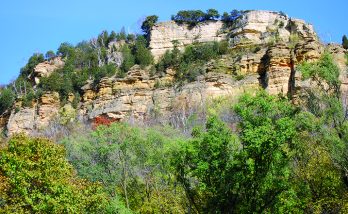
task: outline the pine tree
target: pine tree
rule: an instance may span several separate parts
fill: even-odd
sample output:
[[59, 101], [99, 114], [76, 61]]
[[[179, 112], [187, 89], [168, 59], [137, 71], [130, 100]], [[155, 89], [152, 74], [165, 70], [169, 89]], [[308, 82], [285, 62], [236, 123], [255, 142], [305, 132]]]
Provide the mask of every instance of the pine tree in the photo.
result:
[[344, 35], [342, 39], [342, 44], [343, 48], [348, 49], [348, 39], [346, 35]]

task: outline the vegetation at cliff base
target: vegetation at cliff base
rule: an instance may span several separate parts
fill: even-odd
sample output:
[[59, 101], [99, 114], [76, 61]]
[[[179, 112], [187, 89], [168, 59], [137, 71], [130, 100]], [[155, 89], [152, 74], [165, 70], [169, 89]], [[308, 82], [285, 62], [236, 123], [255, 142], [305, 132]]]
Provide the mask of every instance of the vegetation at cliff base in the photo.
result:
[[[341, 86], [346, 75], [335, 62], [335, 57], [325, 50], [317, 60], [301, 61], [293, 56], [300, 39], [299, 35], [289, 36], [289, 43], [280, 45], [285, 49], [278, 49], [290, 56], [278, 57], [275, 50], [262, 45], [244, 44], [239, 47], [231, 47], [229, 41], [218, 41], [199, 43], [198, 37], [189, 45], [173, 40], [171, 49], [155, 60], [148, 45], [152, 30], [159, 18], [154, 14], [145, 18], [141, 26], [142, 35], [128, 34], [124, 27], [118, 32], [103, 31], [96, 38], [76, 44], [62, 43], [55, 52], [50, 50], [44, 55], [39, 53], [32, 55], [16, 80], [0, 89], [0, 120], [22, 110], [31, 110], [42, 119], [41, 98], [44, 93], [58, 92], [61, 106], [54, 121], [48, 121], [49, 125], [36, 132], [0, 136], [0, 213], [183, 213], [333, 213], [348, 213], [348, 97], [346, 87]], [[243, 88], [241, 84], [249, 84], [242, 74], [233, 79], [228, 76], [237, 69], [236, 61], [240, 60], [247, 54], [245, 68], [252, 72], [253, 84], [274, 75], [273, 82], [283, 78], [279, 73], [284, 66], [290, 84], [292, 76], [299, 84], [294, 85], [294, 96], [287, 96], [283, 93], [270, 95], [265, 88], [254, 87], [250, 90]], [[198, 10], [182, 10], [171, 18], [182, 27], [194, 27], [202, 22], [212, 23], [217, 22], [230, 30], [244, 12], [236, 10], [221, 15], [216, 9], [210, 9], [205, 12]], [[231, 73], [226, 72], [218, 76], [202, 76], [218, 62], [224, 62]], [[41, 63], [52, 66], [58, 60], [61, 64], [53, 73], [37, 76], [35, 68]], [[229, 95], [208, 99], [202, 87], [210, 87], [212, 92], [220, 95], [226, 81]], [[275, 66], [274, 72], [264, 69], [253, 57], [260, 54], [259, 60], [271, 61], [267, 66]], [[173, 85], [168, 90], [159, 86], [162, 77], [173, 79]], [[188, 95], [183, 89], [195, 91], [192, 96], [200, 102], [195, 106], [187, 99]], [[162, 104], [166, 97], [178, 95], [182, 100], [171, 99], [170, 108]], [[133, 109], [151, 106], [143, 114], [133, 114]], [[272, 62], [266, 53], [273, 51], [279, 62]], [[127, 110], [106, 111], [110, 108], [118, 108], [119, 105], [127, 105]], [[161, 107], [169, 113], [164, 116], [156, 111]], [[119, 85], [127, 85], [129, 90], [119, 92]], [[109, 91], [125, 100], [120, 102], [110, 95]], [[346, 48], [347, 39], [344, 35], [342, 47]], [[160, 106], [155, 101], [154, 94], [159, 97]], [[183, 109], [173, 104], [183, 102]], [[145, 100], [139, 107], [136, 99]], [[107, 90], [100, 86], [111, 83]], [[85, 118], [77, 118], [80, 110]], [[33, 127], [40, 129], [40, 123], [35, 123]], [[44, 131], [53, 132], [42, 137]], [[87, 96], [101, 96], [96, 99]], [[135, 81], [137, 85], [130, 87]], [[91, 93], [82, 94], [86, 90]]]

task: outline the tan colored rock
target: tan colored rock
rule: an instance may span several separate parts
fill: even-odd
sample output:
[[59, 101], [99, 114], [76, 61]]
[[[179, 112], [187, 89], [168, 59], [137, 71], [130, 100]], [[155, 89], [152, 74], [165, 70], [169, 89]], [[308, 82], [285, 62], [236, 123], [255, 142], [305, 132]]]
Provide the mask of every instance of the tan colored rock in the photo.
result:
[[301, 38], [311, 38], [317, 40], [317, 36], [314, 30], [312, 25], [306, 23], [302, 20], [297, 19], [293, 19], [278, 12], [268, 11], [248, 11], [243, 14], [240, 18], [238, 18], [231, 32], [231, 43], [236, 46], [243, 44], [264, 44], [278, 40], [285, 42], [289, 42], [291, 34], [297, 34]]
[[36, 117], [36, 108], [34, 107], [32, 108], [28, 108], [16, 109], [12, 111], [11, 115], [7, 124], [7, 129], [9, 137], [15, 133], [23, 133], [28, 134], [32, 133], [35, 129]]
[[33, 77], [30, 78], [33, 78], [36, 84], [39, 84], [39, 79], [42, 77], [46, 77], [56, 70], [61, 68], [64, 67], [64, 61], [62, 61], [61, 57], [56, 57], [48, 61], [46, 61], [38, 64], [34, 69]]
[[39, 104], [37, 108], [36, 129], [42, 129], [46, 127], [50, 122], [53, 118], [57, 116], [59, 111], [60, 105], [59, 95], [56, 91], [52, 93], [47, 93], [43, 95], [40, 99]]
[[156, 61], [168, 50], [170, 50], [174, 48], [173, 41], [177, 40], [179, 49], [183, 49], [183, 47], [193, 43], [194, 42], [203, 42], [220, 41], [226, 39], [226, 34], [222, 33], [221, 29], [224, 23], [220, 21], [209, 21], [197, 24], [196, 26], [191, 28], [186, 24], [178, 24], [173, 21], [159, 23], [154, 26], [151, 31], [150, 40], [150, 45], [151, 51]]

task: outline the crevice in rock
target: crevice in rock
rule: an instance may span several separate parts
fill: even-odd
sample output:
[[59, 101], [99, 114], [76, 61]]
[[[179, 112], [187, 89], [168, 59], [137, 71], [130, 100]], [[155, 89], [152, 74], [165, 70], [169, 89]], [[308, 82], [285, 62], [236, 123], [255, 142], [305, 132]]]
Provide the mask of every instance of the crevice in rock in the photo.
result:
[[266, 89], [268, 87], [269, 81], [269, 76], [268, 69], [269, 59], [270, 61], [268, 54], [266, 53], [261, 59], [261, 64], [263, 65], [262, 68], [263, 68], [259, 73], [260, 77], [259, 75], [259, 83], [262, 87], [262, 88]]
[[295, 64], [295, 56], [294, 49], [291, 50], [290, 63], [290, 68], [291, 70], [289, 79], [288, 88], [288, 97], [291, 101], [292, 100], [295, 93], [296, 92], [295, 87], [295, 77], [296, 73]]

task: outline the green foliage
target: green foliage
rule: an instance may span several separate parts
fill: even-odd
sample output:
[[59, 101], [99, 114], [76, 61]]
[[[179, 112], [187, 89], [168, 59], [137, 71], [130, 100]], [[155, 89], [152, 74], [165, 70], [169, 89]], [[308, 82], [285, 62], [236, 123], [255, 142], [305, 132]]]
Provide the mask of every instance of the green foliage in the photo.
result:
[[306, 79], [311, 78], [315, 80], [320, 84], [324, 82], [328, 84], [331, 90], [332, 89], [338, 90], [340, 83], [338, 76], [339, 78], [339, 72], [340, 72], [338, 67], [334, 62], [332, 57], [329, 53], [325, 52], [321, 57], [319, 61], [314, 63], [312, 63], [304, 62], [299, 68], [302, 73], [303, 78]]
[[103, 65], [105, 66], [95, 68], [93, 71], [94, 80], [94, 84], [97, 85], [100, 81], [102, 78], [106, 77], [110, 77], [116, 74], [117, 69], [115, 65], [113, 64], [109, 64], [107, 65]]
[[296, 164], [292, 171], [293, 189], [296, 191], [299, 201], [302, 205], [304, 210], [313, 211], [317, 213], [323, 213], [338, 210], [345, 214], [347, 207], [348, 201], [347, 194], [347, 186], [344, 184], [340, 167], [337, 167], [337, 158], [342, 155], [346, 157], [346, 154], [336, 154], [346, 150], [344, 144], [340, 141], [339, 137], [334, 129], [326, 125], [324, 121], [319, 117], [307, 112], [302, 112], [295, 118], [298, 131], [295, 140], [295, 146], [293, 151]]
[[342, 38], [342, 45], [344, 49], [348, 49], [348, 40], [346, 35], [345, 34]]
[[50, 76], [41, 78], [40, 84], [40, 88], [41, 88], [45, 91], [49, 91], [53, 92], [54, 91], [59, 93], [61, 100], [66, 100], [69, 94], [73, 92], [73, 86], [72, 81], [69, 77], [68, 75], [64, 75], [64, 72], [60, 71], [55, 71], [57, 72], [53, 72]]
[[235, 21], [236, 20], [243, 14], [243, 11], [235, 10], [231, 11], [230, 13], [224, 12], [222, 16], [221, 15], [221, 20], [227, 24], [227, 26], [231, 26]]
[[237, 155], [235, 164], [232, 170], [234, 179], [238, 184], [238, 203], [237, 207], [240, 212], [247, 212], [251, 210], [260, 213], [270, 211], [276, 206], [283, 206], [280, 197], [284, 194], [290, 194], [290, 177], [290, 160], [291, 156], [290, 149], [292, 145], [292, 140], [296, 134], [294, 118], [295, 110], [287, 100], [282, 98], [276, 98], [268, 95], [264, 92], [260, 92], [256, 97], [248, 95], [243, 96], [235, 107], [235, 111], [241, 119], [240, 126], [241, 131], [240, 136], [242, 144], [242, 151]]
[[100, 126], [93, 132], [84, 136], [78, 136], [74, 138], [69, 138], [63, 141], [68, 151], [68, 158], [73, 164], [77, 170], [79, 175], [89, 180], [102, 182], [104, 186], [112, 197], [122, 197], [128, 207], [137, 212], [144, 213], [184, 213], [182, 201], [183, 199], [183, 192], [179, 185], [175, 184], [170, 163], [170, 159], [171, 151], [176, 151], [177, 143], [176, 138], [170, 130], [162, 129], [157, 131], [150, 129], [143, 129], [131, 127], [129, 125], [120, 123], [114, 123], [109, 126]]
[[208, 9], [206, 12], [205, 19], [208, 20], [214, 20], [219, 18], [220, 16], [219, 12], [215, 9]]
[[231, 194], [230, 187], [233, 183], [229, 178], [229, 169], [232, 157], [235, 155], [238, 149], [238, 143], [237, 139], [231, 132], [227, 126], [214, 116], [208, 119], [206, 126], [206, 131], [204, 132], [197, 128], [193, 132], [193, 134], [196, 138], [184, 145], [180, 151], [174, 156], [176, 158], [173, 161], [176, 168], [178, 180], [181, 182], [185, 189], [188, 200], [193, 209], [198, 213], [203, 211], [208, 213], [213, 212], [223, 213], [228, 211], [232, 207], [228, 207], [228, 203], [233, 203], [233, 199]]
[[123, 57], [123, 61], [121, 67], [121, 69], [123, 72], [124, 73], [128, 72], [131, 67], [135, 65], [135, 58], [132, 53], [130, 47], [129, 49], [128, 45], [124, 45], [121, 50]]
[[195, 25], [199, 22], [204, 20], [205, 14], [203, 11], [199, 10], [180, 10], [175, 16], [173, 15], [171, 19], [176, 22], [181, 23], [187, 23], [194, 26]]
[[147, 16], [142, 24], [141, 28], [142, 30], [145, 34], [147, 36], [149, 35], [150, 31], [154, 25], [158, 20], [158, 16], [154, 15], [150, 15], [152, 16]]
[[57, 55], [61, 55], [63, 57], [73, 57], [74, 55], [74, 46], [71, 44], [67, 42], [65, 42], [61, 44], [58, 49], [57, 54]]
[[273, 97], [261, 92], [255, 96], [244, 95], [234, 109], [240, 120], [239, 126], [240, 130], [239, 137], [233, 135], [230, 129], [222, 122], [214, 116], [207, 120], [205, 133], [196, 129], [193, 133], [195, 139], [187, 143], [176, 156], [174, 163], [176, 167], [178, 179], [182, 183], [191, 206], [199, 212], [205, 211], [223, 213], [246, 213], [253, 212], [257, 213], [272, 212], [276, 209], [284, 209], [292, 203], [291, 211], [296, 208], [296, 201], [289, 201], [286, 205], [281, 198], [292, 194], [290, 179], [290, 165], [292, 140], [296, 134], [294, 118], [295, 110], [286, 99]]
[[187, 80], [190, 82], [196, 80], [197, 76], [205, 73], [204, 64], [210, 60], [215, 59], [222, 55], [227, 53], [228, 47], [228, 42], [222, 41], [224, 42], [200, 43], [194, 44], [186, 47], [184, 52], [181, 54], [179, 50], [175, 45], [173, 51], [167, 51], [161, 59], [156, 66], [158, 72], [164, 72], [168, 68], [174, 68], [176, 71], [176, 76], [177, 80], [182, 82]]
[[31, 138], [22, 135], [18, 135], [13, 137], [9, 140], [8, 145], [0, 150], [0, 191], [0, 211], [6, 213], [101, 213], [107, 205], [107, 196], [101, 192], [101, 188], [97, 185], [75, 177], [72, 166], [65, 160], [65, 155], [64, 148], [45, 139]]
[[5, 88], [0, 91], [0, 115], [2, 115], [6, 110], [10, 109], [13, 105], [15, 100], [15, 96], [14, 92], [10, 89], [9, 88]]
[[39, 53], [35, 53], [37, 54], [33, 54], [29, 59], [27, 64], [22, 69], [21, 67], [20, 75], [26, 77], [33, 72], [36, 65], [44, 61], [44, 57], [43, 54]]
[[140, 65], [141, 66], [147, 66], [153, 63], [153, 57], [150, 50], [146, 48], [147, 42], [144, 36], [138, 36], [136, 40], [135, 47], [134, 46], [135, 58], [135, 63]]
[[45, 57], [48, 61], [49, 60], [55, 57], [55, 55], [54, 51], [50, 50], [46, 52]]
[[109, 36], [108, 41], [108, 43], [116, 41], [117, 37], [117, 35], [115, 31], [112, 31]]

